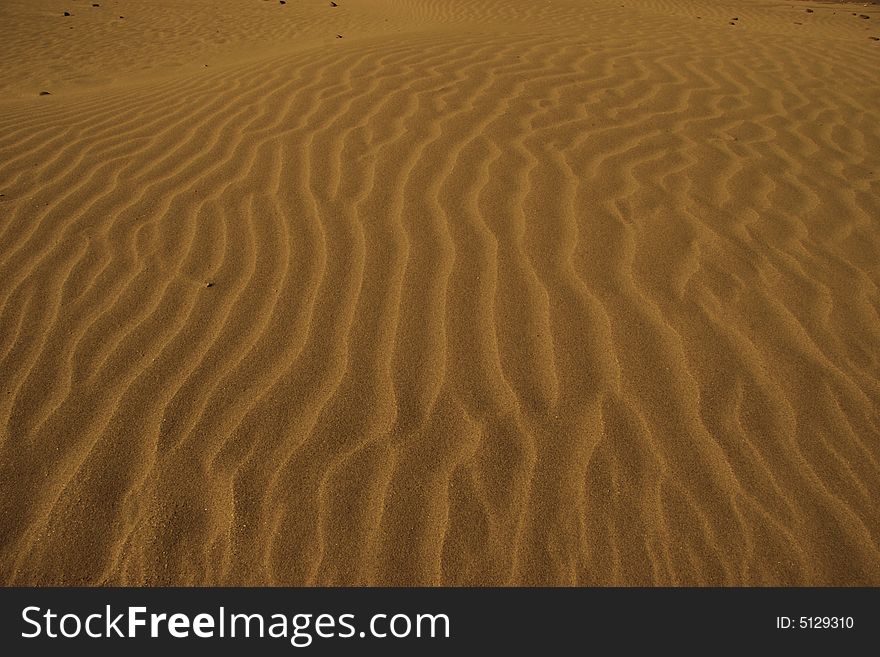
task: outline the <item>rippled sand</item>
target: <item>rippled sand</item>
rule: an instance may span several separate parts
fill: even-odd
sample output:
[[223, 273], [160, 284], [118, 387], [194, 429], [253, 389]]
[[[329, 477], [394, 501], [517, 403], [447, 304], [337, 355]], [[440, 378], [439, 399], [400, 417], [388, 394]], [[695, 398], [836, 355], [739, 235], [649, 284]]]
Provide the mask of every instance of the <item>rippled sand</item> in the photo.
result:
[[3, 584], [821, 584], [880, 585], [880, 65], [880, 7], [743, 0], [409, 0], [170, 1], [7, 0], [0, 5], [0, 578]]

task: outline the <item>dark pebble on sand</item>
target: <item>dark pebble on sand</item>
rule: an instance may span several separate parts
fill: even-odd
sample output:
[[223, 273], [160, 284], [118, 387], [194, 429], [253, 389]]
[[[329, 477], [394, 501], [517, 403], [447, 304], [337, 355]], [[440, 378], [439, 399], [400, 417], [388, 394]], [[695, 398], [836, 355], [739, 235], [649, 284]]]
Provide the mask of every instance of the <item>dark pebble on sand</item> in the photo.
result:
[[39, 94], [41, 96], [45, 96], [50, 95], [52, 94], [48, 91], [43, 90], [45, 91], [40, 91]]
[[810, 9], [806, 9], [805, 12], [808, 13], [814, 13], [814, 10]]
[[340, 39], [343, 38], [342, 35], [338, 34], [337, 33], [336, 38]]
[[206, 284], [206, 288], [210, 288], [214, 286], [214, 284], [213, 282], [209, 282]]
[[870, 18], [870, 17], [871, 16], [862, 14], [858, 16], [860, 17], [859, 18], [866, 20]]
[[868, 37], [872, 40], [876, 41], [880, 41], [880, 37], [872, 36], [873, 37]]
[[63, 14], [63, 15], [67, 17], [67, 16], [71, 16], [71, 14], [70, 13], [65, 11]]
[[279, 4], [283, 5], [286, 4], [286, 0], [279, 0]]

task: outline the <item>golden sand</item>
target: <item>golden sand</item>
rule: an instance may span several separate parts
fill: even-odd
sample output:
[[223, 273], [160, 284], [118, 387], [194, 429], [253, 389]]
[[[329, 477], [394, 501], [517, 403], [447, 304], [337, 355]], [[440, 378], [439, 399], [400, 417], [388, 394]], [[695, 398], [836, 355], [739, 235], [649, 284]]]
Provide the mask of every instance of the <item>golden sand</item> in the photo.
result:
[[762, 0], [335, 0], [115, 0], [5, 0], [0, 15], [0, 584], [368, 584], [879, 585], [880, 566], [880, 7]]

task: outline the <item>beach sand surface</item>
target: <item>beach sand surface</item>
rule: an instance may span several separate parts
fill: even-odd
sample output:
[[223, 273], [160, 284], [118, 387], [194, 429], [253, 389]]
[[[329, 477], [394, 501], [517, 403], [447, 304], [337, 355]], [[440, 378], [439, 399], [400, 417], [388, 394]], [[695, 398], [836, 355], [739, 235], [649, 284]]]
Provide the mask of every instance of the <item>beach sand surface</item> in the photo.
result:
[[335, 0], [102, 0], [7, 0], [0, 4], [0, 584], [18, 585], [880, 585], [880, 9], [876, 5], [754, 0]]

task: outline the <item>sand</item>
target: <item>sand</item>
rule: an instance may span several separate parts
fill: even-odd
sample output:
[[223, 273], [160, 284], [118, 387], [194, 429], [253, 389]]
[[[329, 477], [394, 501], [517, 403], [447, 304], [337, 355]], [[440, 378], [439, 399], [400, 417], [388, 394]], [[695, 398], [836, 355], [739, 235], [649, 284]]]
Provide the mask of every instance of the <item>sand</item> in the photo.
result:
[[6, 0], [0, 14], [0, 584], [150, 585], [880, 585], [880, 40], [880, 8], [874, 5], [754, 0], [335, 0], [114, 0]]

